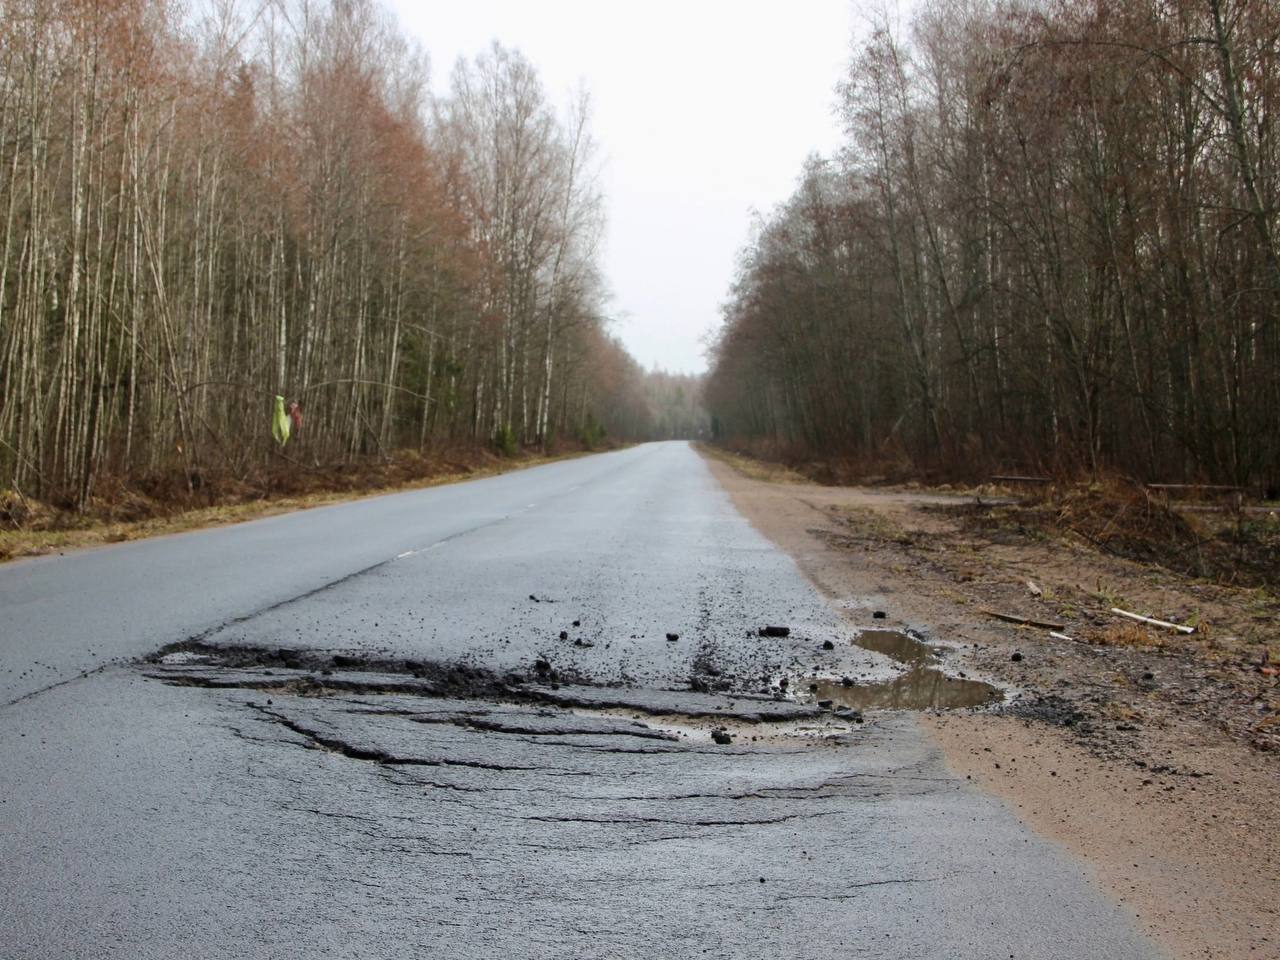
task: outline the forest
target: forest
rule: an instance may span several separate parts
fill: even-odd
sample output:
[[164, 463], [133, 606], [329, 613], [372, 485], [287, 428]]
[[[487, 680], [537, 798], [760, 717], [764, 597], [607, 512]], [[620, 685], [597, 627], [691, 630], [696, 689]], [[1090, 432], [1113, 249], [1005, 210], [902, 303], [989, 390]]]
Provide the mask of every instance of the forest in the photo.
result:
[[[303, 0], [252, 5], [221, 0], [189, 8], [161, 0], [0, 0], [0, 489], [82, 511], [105, 480], [168, 480], [180, 488], [297, 464], [320, 465], [468, 445], [506, 452], [637, 439], [673, 429], [661, 399], [677, 403], [680, 386], [648, 375], [608, 331], [607, 288], [598, 263], [603, 210], [587, 92], [557, 107], [527, 59], [498, 45], [453, 68], [445, 97], [431, 95], [427, 55], [404, 36], [390, 15], [370, 0]], [[291, 439], [282, 445], [271, 440], [274, 398], [288, 404]]]
[[833, 157], [811, 156], [790, 199], [757, 223], [741, 257], [713, 354], [706, 396], [717, 436], [728, 443], [791, 457], [840, 458], [970, 476], [993, 470], [1036, 470], [1077, 477], [1113, 470], [1139, 479], [1237, 484], [1274, 492], [1280, 481], [1280, 264], [1277, 247], [1280, 74], [1280, 5], [1244, 0], [938, 0], [919, 4], [905, 25], [884, 17], [862, 32], [838, 95], [844, 145]]

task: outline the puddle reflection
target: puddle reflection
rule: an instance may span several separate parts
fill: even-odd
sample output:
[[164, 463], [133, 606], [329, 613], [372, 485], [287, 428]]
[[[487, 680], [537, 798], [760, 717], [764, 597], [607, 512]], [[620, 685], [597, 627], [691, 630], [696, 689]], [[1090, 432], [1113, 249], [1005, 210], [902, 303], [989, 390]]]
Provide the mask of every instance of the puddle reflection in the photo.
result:
[[891, 680], [846, 685], [839, 679], [814, 680], [817, 689], [812, 694], [815, 700], [831, 700], [836, 705], [862, 710], [877, 709], [952, 709], [983, 706], [1004, 699], [1000, 689], [985, 682], [948, 676], [937, 668], [938, 657], [927, 644], [904, 633], [882, 630], [870, 630], [862, 633], [853, 640], [857, 646], [885, 655], [910, 668]]
[[937, 656], [927, 644], [904, 633], [887, 630], [868, 630], [859, 634], [853, 641], [857, 646], [885, 655], [898, 662], [909, 665], [920, 666], [936, 664], [938, 660]]

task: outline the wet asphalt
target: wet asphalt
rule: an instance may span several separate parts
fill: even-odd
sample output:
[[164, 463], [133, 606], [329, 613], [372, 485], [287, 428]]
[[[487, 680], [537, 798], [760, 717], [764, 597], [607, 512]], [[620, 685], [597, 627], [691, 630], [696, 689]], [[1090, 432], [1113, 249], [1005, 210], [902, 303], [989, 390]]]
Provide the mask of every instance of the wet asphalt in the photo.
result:
[[[809, 681], [892, 678], [903, 668], [850, 642], [859, 623], [846, 620], [734, 509], [696, 453], [674, 442], [548, 465], [481, 481], [375, 498], [240, 525], [0, 566], [0, 957], [618, 957], [1153, 958], [1161, 955], [1065, 851], [1029, 832], [1008, 808], [951, 775], [908, 711], [832, 712], [807, 695]], [[788, 637], [759, 637], [768, 624], [789, 626]]]

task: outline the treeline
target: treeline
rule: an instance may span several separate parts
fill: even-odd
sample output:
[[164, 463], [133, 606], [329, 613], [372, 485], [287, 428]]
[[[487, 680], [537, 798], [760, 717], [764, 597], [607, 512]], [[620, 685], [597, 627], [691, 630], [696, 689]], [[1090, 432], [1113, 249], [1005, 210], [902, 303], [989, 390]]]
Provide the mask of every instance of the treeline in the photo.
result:
[[702, 440], [710, 438], [710, 419], [702, 400], [703, 375], [669, 373], [659, 369], [646, 371], [625, 352], [620, 352], [609, 364], [609, 381], [618, 384], [603, 407], [608, 421], [623, 437], [646, 440]]
[[83, 508], [103, 476], [246, 474], [275, 458], [270, 429], [274, 395], [299, 403], [303, 423], [283, 455], [316, 464], [447, 443], [495, 444], [501, 448], [636, 435], [627, 397], [643, 394], [643, 373], [606, 330], [597, 249], [603, 217], [585, 94], [566, 111], [554, 108], [527, 60], [498, 46], [453, 70], [450, 95], [436, 102], [428, 91], [427, 59], [372, 0], [322, 0], [238, 5], [230, 0], [201, 5], [198, 18], [166, 0], [0, 0], [0, 486]]
[[678, 374], [655, 370], [647, 373], [643, 381], [645, 396], [644, 406], [649, 418], [645, 426], [645, 435], [657, 440], [701, 440], [710, 438], [710, 424], [708, 415], [703, 403], [703, 377], [699, 375]]
[[1013, 465], [1077, 472], [1117, 469], [1150, 479], [1205, 479], [1276, 486], [1280, 476], [1280, 272], [1276, 236], [1280, 194], [1280, 5], [1242, 0], [936, 0], [922, 6], [904, 33], [881, 23], [855, 51], [839, 100], [848, 139], [837, 157], [809, 161], [793, 198], [760, 224], [743, 254], [714, 353], [707, 398], [719, 435], [811, 455], [911, 462], [965, 473]]

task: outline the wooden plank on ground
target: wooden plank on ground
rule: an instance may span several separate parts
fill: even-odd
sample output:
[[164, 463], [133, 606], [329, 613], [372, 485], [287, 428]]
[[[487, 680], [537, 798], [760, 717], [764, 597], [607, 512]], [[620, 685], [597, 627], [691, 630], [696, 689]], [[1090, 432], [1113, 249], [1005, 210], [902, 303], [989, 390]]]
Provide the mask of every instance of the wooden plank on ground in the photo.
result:
[[1012, 614], [1008, 614], [990, 610], [981, 610], [983, 614], [1008, 622], [1020, 625], [1030, 626], [1052, 631], [1062, 631], [1066, 629], [1065, 624], [1034, 619]]

